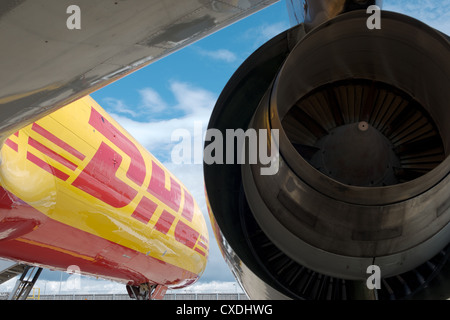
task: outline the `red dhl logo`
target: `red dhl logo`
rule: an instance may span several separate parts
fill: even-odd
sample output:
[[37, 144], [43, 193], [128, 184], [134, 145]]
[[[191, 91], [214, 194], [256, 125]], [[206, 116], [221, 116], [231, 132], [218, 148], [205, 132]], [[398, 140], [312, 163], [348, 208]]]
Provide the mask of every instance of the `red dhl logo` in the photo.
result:
[[[118, 178], [116, 174], [122, 161], [122, 156], [104, 142], [102, 142], [91, 160], [72, 183], [72, 185], [115, 208], [121, 208], [129, 204], [138, 194], [137, 190]], [[96, 110], [92, 107], [89, 124], [131, 158], [131, 163], [125, 175], [140, 188], [145, 180], [146, 170], [144, 159], [135, 144], [124, 135]], [[189, 222], [193, 221], [194, 201], [189, 192], [170, 176], [170, 190], [165, 188], [166, 173], [156, 162], [152, 161], [152, 173], [147, 191], [160, 200], [167, 206], [176, 212], [180, 209], [182, 194], [184, 194], [184, 202], [181, 216]], [[204, 256], [208, 250], [208, 240], [180, 219], [175, 226], [174, 234], [176, 240]], [[32, 124], [31, 130], [38, 134], [82, 161], [86, 159], [84, 155], [64, 141], [36, 123]], [[149, 222], [158, 207], [156, 203], [144, 195], [131, 216], [144, 224]], [[76, 164], [29, 136], [27, 144], [73, 171], [78, 168]], [[70, 177], [68, 174], [50, 165], [28, 150], [27, 159], [47, 172], [64, 181]], [[164, 209], [153, 228], [161, 233], [166, 234], [172, 226], [175, 220], [175, 216]], [[4, 143], [17, 152], [18, 144], [8, 138]], [[18, 131], [14, 134], [18, 137]]]

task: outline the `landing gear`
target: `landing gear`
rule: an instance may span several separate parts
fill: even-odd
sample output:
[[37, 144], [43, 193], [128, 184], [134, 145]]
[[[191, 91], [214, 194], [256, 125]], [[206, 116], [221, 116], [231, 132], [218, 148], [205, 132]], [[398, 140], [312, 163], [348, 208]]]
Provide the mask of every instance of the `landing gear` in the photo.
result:
[[128, 285], [126, 286], [128, 294], [129, 294], [130, 298], [137, 300], [162, 300], [167, 290], [166, 286], [154, 284], [145, 283], [138, 286], [134, 286]]
[[42, 271], [42, 268], [38, 267], [26, 266], [21, 276], [17, 281], [15, 286], [8, 298], [8, 300], [26, 300], [30, 292], [37, 280], [39, 276]]

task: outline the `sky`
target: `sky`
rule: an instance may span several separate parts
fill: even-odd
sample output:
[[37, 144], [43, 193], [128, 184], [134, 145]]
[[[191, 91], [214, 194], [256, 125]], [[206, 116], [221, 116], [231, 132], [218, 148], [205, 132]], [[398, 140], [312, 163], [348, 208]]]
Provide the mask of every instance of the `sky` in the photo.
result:
[[[194, 135], [194, 126], [201, 124], [204, 133], [217, 98], [231, 76], [245, 59], [261, 45], [276, 35], [290, 27], [286, 4], [286, 0], [282, 1], [213, 34], [138, 71], [92, 94], [93, 98], [107, 111], [133, 136], [165, 165], [192, 193], [205, 217], [210, 236], [210, 251], [208, 265], [203, 275], [197, 283], [192, 286], [177, 292], [242, 292], [225, 262], [219, 250], [212, 231], [207, 213], [204, 191], [202, 165], [193, 163], [174, 164], [171, 155], [174, 148], [180, 141], [172, 139], [172, 135], [176, 129], [185, 129]], [[41, 289], [41, 294], [88, 293], [126, 293], [124, 285], [102, 280], [45, 270], [35, 286]], [[450, 0], [384, 0], [383, 9], [403, 13], [420, 20], [445, 33], [450, 34]], [[11, 280], [0, 286], [0, 292], [10, 291], [15, 283]]]

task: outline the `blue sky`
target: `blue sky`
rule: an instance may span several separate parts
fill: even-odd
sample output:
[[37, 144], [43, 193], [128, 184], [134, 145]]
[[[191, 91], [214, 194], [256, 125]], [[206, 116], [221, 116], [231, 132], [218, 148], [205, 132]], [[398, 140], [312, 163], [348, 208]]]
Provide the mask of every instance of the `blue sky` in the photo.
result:
[[[230, 77], [243, 61], [262, 44], [279, 33], [290, 27], [285, 0], [259, 12], [144, 68], [90, 95], [146, 148], [165, 164], [168, 169], [184, 183], [194, 196], [204, 214], [209, 226], [204, 195], [202, 164], [183, 164], [179, 165], [171, 163], [171, 152], [177, 141], [171, 141], [171, 133], [177, 129], [186, 129], [193, 133], [194, 122], [201, 123], [205, 130], [217, 98]], [[450, 0], [385, 0], [383, 9], [403, 13], [414, 17], [450, 35]], [[191, 290], [202, 291], [240, 291], [217, 246], [211, 228], [209, 228], [211, 245], [209, 262], [203, 277]], [[73, 291], [67, 280], [61, 286], [58, 279], [68, 280], [68, 276], [55, 272], [46, 271], [44, 277], [37, 284], [41, 289], [41, 294]], [[81, 283], [81, 292], [105, 292], [126, 293], [124, 285], [84, 278]], [[0, 286], [0, 291], [13, 286], [9, 282]]]

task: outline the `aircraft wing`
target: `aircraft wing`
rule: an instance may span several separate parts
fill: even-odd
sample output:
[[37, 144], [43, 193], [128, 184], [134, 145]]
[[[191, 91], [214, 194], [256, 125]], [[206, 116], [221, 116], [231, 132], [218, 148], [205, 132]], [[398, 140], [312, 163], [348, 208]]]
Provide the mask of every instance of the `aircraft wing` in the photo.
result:
[[131, 1], [79, 0], [68, 1], [54, 0], [39, 1], [21, 0], [5, 0], [0, 2], [0, 39], [2, 47], [0, 54], [0, 68], [3, 74], [0, 78], [0, 139], [4, 139], [17, 130], [51, 112], [175, 51], [263, 8], [277, 1], [275, 0], [223, 0], [219, 1], [205, 0], [135, 0]]

